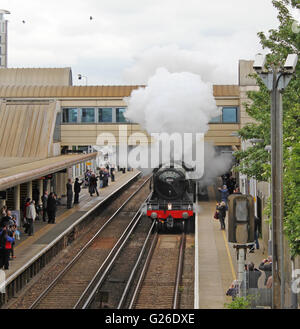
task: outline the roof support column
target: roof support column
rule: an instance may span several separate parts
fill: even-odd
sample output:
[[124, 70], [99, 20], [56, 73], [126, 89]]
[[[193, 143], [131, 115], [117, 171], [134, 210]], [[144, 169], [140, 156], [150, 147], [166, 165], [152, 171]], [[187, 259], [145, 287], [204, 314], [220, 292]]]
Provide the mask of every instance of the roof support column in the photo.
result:
[[62, 173], [62, 196], [66, 196], [67, 192], [66, 183], [67, 185], [68, 177], [68, 173], [66, 172], [67, 173]]
[[41, 198], [44, 192], [43, 189], [43, 180], [41, 179], [39, 179], [37, 184], [39, 185], [37, 186], [39, 191], [39, 196], [40, 194], [39, 202], [37, 203], [41, 204]]
[[[20, 185], [16, 185], [18, 186], [14, 186], [14, 195], [13, 193], [14, 199], [14, 210], [20, 210]], [[31, 196], [32, 198], [32, 194], [31, 192]]]
[[61, 198], [61, 173], [57, 172], [56, 174], [55, 172], [55, 181], [56, 191], [55, 191], [57, 195], [57, 198]]
[[31, 199], [32, 199], [32, 181], [28, 182], [27, 183], [27, 197]]
[[47, 179], [46, 182], [47, 186], [46, 184], [47, 187], [47, 190], [49, 194], [52, 192], [51, 189], [51, 183], [50, 179]]

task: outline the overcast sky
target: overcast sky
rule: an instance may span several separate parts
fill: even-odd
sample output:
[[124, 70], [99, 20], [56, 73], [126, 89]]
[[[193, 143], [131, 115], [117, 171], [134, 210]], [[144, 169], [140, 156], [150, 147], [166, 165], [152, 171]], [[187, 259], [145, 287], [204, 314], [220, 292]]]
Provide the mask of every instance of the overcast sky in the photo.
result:
[[237, 83], [237, 71], [238, 59], [253, 59], [256, 53], [261, 51], [257, 35], [259, 31], [267, 31], [278, 26], [277, 13], [270, 0], [119, 0], [53, 0], [49, 1], [35, 0], [1, 0], [2, 9], [10, 10], [11, 14], [5, 16], [9, 20], [8, 31], [8, 67], [71, 67], [73, 74], [73, 84], [85, 84], [85, 80], [78, 81], [77, 73], [87, 76], [89, 85], [106, 84], [129, 84], [144, 83], [157, 67], [163, 66], [172, 71], [189, 71], [203, 75], [205, 79], [215, 83]]

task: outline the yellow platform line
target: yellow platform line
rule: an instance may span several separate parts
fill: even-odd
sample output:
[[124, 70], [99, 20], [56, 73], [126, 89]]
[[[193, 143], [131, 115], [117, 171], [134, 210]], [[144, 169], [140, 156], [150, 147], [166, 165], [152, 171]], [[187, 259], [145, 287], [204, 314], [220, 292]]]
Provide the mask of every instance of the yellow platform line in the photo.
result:
[[227, 253], [229, 261], [230, 266], [231, 268], [233, 279], [236, 280], [236, 275], [233, 264], [232, 259], [229, 248], [228, 242], [226, 236], [224, 229], [223, 232], [222, 230], [224, 240]]

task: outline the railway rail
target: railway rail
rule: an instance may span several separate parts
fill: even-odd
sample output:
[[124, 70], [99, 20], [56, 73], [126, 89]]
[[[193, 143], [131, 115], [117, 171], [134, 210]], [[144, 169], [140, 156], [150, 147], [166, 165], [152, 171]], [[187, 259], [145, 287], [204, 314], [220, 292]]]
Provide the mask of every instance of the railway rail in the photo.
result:
[[91, 282], [94, 282], [94, 277], [100, 274], [111, 256], [122, 241], [125, 232], [131, 229], [137, 218], [140, 211], [139, 206], [137, 211], [137, 205], [146, 200], [137, 200], [139, 193], [149, 180], [149, 177], [118, 209], [94, 235], [58, 275], [37, 298], [29, 308], [72, 308], [77, 307], [80, 303], [84, 302], [84, 297], [92, 287]]
[[184, 258], [184, 254], [186, 235], [184, 231], [181, 235], [163, 235], [155, 234], [143, 268], [128, 307], [130, 309], [135, 308], [150, 309], [148, 308], [169, 309], [176, 309], [180, 307], [180, 303], [181, 279], [183, 270]]

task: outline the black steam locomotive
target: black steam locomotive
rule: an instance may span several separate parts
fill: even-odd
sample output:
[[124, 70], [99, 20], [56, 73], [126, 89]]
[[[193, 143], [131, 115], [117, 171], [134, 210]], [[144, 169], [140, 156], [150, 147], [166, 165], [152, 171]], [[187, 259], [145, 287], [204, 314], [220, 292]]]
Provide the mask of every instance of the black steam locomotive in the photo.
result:
[[195, 182], [188, 177], [189, 168], [185, 167], [184, 163], [175, 163], [171, 165], [162, 165], [153, 171], [152, 184], [152, 194], [149, 201], [147, 203], [147, 216], [156, 221], [159, 231], [172, 230], [175, 228], [189, 232], [194, 232], [194, 225], [195, 216], [193, 204], [195, 201]]

